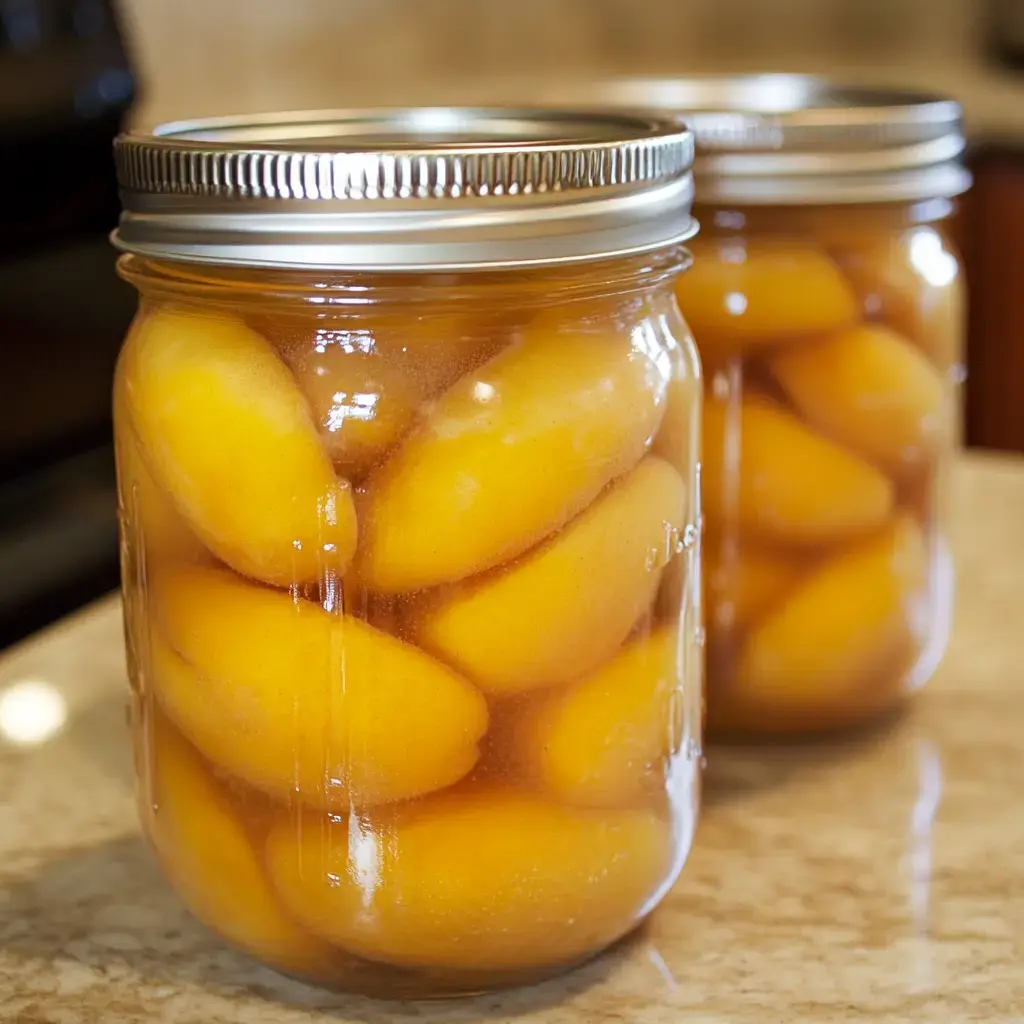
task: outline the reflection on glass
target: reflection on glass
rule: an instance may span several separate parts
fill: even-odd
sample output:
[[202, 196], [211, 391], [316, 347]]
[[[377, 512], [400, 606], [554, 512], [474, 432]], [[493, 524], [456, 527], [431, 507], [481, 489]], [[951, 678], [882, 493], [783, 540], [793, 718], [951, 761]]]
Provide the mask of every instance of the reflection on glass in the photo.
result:
[[350, 394], [340, 391], [333, 394], [334, 403], [324, 418], [324, 427], [331, 432], [339, 430], [347, 419], [353, 419], [361, 421], [368, 421], [374, 419], [374, 412], [378, 399], [378, 395], [370, 393], [358, 393]]
[[64, 724], [67, 716], [66, 702], [56, 687], [42, 680], [27, 679], [13, 683], [0, 693], [0, 734], [10, 742], [20, 745], [31, 745], [43, 742], [58, 732]]
[[725, 295], [725, 306], [730, 315], [735, 316], [741, 316], [746, 312], [748, 304], [747, 297], [739, 292], [730, 292]]
[[928, 284], [937, 288], [948, 287], [955, 279], [958, 272], [958, 264], [956, 258], [944, 248], [943, 241], [938, 233], [930, 229], [919, 229], [913, 233], [910, 240], [909, 251], [910, 260], [913, 266]]

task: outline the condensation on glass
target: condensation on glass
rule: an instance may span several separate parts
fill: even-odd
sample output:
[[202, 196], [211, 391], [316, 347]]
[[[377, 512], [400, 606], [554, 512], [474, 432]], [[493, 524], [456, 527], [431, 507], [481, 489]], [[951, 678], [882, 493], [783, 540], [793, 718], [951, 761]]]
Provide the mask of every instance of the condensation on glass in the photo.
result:
[[628, 80], [606, 86], [602, 96], [620, 108], [632, 105], [680, 113], [696, 134], [696, 215], [702, 225], [693, 268], [676, 286], [681, 309], [694, 331], [704, 368], [703, 454], [704, 604], [707, 633], [708, 728], [713, 734], [803, 734], [851, 726], [895, 708], [934, 672], [947, 643], [953, 587], [944, 510], [949, 459], [958, 441], [964, 319], [963, 275], [946, 227], [955, 197], [967, 188], [958, 105], [940, 98], [837, 88], [801, 76], [764, 76], [738, 79]]
[[331, 986], [393, 996], [444, 995], [530, 981], [589, 957], [634, 928], [661, 899], [686, 861], [697, 809], [702, 698], [697, 473], [702, 392], [696, 353], [672, 291], [689, 257], [692, 138], [674, 126], [638, 118], [447, 110], [189, 124], [117, 143], [125, 210], [117, 236], [123, 273], [142, 298], [116, 372], [115, 405], [126, 626], [142, 822], [165, 872], [191, 910], [219, 934], [279, 970]]

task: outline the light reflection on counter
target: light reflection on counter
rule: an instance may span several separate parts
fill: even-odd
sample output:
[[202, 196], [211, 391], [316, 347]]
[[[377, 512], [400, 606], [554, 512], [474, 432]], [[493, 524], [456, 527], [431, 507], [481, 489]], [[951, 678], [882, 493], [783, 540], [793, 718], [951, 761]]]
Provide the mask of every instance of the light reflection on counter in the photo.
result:
[[943, 780], [942, 762], [937, 748], [930, 740], [921, 738], [915, 746], [919, 790], [910, 815], [910, 847], [909, 864], [910, 884], [909, 903], [912, 918], [917, 934], [925, 934], [929, 931], [930, 904], [930, 892], [932, 876], [932, 832], [942, 796]]
[[653, 944], [648, 946], [647, 953], [648, 959], [665, 983], [669, 992], [674, 995], [679, 992], [679, 985], [667, 964], [661, 954]]
[[0, 690], [0, 737], [15, 745], [29, 746], [41, 743], [58, 733], [66, 723], [67, 707], [65, 699], [58, 689], [50, 683], [39, 679], [24, 679], [15, 682]]
[[909, 911], [916, 938], [923, 941], [914, 944], [916, 953], [912, 967], [911, 991], [922, 992], [931, 990], [933, 983], [931, 944], [927, 940], [930, 933], [933, 830], [943, 793], [943, 772], [941, 755], [936, 745], [928, 738], [919, 738], [915, 745], [918, 791], [910, 815], [910, 829], [907, 871], [909, 876]]

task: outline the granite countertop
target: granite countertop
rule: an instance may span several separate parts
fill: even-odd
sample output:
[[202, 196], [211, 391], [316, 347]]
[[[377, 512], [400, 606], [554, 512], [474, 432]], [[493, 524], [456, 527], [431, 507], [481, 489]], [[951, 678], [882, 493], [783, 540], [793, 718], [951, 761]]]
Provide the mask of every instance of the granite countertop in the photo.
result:
[[[631, 1024], [873, 1021], [1024, 1022], [1024, 700], [1022, 694], [1024, 579], [1024, 461], [971, 455], [955, 471], [954, 541], [960, 584], [954, 639], [943, 667], [910, 716], [864, 735], [822, 747], [711, 750], [706, 803], [694, 853], [681, 881], [645, 930], [586, 968], [536, 988], [462, 1002], [401, 1006], [324, 993], [280, 978], [223, 946], [187, 915], [162, 881], [136, 827], [124, 718], [125, 688], [119, 603], [111, 596], [0, 657], [0, 719], [9, 732], [67, 720], [49, 739], [30, 746], [0, 739], [0, 1020], [29, 1024], [113, 1024], [154, 1020], [193, 1024], [297, 1024], [301, 1022], [627, 1022]], [[18, 714], [18, 695], [32, 694], [37, 712], [28, 722]]]

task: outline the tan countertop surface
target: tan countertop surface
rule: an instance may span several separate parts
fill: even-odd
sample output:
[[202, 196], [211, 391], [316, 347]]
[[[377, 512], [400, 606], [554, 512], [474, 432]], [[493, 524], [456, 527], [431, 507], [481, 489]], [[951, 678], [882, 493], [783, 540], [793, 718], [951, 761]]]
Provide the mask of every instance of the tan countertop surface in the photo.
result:
[[35, 695], [36, 705], [57, 719], [63, 701], [67, 722], [50, 740], [27, 746], [0, 740], [0, 1020], [29, 1024], [115, 1024], [153, 1020], [195, 1024], [297, 1024], [301, 1022], [627, 1022], [631, 1024], [872, 1021], [897, 1022], [1024, 1022], [1024, 461], [972, 455], [955, 473], [954, 540], [960, 586], [953, 641], [942, 669], [911, 714], [883, 729], [839, 744], [795, 749], [711, 750], [705, 811], [695, 850], [679, 884], [645, 930], [602, 959], [560, 980], [528, 990], [462, 1002], [400, 1006], [320, 992], [279, 978], [226, 948], [189, 917], [163, 883], [136, 827], [124, 715], [125, 683], [118, 602], [112, 596], [0, 657], [0, 720], [8, 730], [27, 727], [18, 696]]

